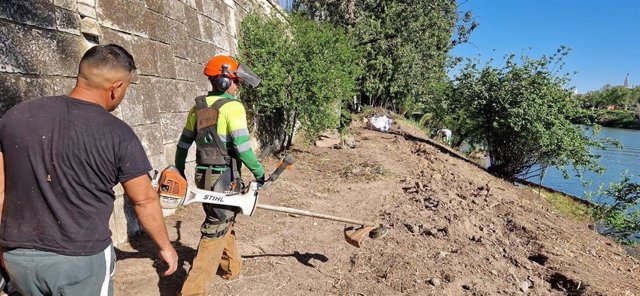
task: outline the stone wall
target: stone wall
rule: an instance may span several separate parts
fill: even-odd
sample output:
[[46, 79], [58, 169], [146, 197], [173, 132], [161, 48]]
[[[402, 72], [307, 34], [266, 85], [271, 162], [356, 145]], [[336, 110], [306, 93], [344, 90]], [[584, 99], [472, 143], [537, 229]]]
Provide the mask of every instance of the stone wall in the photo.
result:
[[[276, 0], [1, 0], [0, 8], [0, 116], [17, 103], [41, 96], [69, 93], [74, 86], [78, 63], [83, 53], [94, 44], [117, 43], [133, 53], [138, 69], [138, 79], [130, 88], [124, 101], [114, 113], [128, 123], [138, 135], [154, 167], [160, 169], [173, 162], [176, 143], [188, 112], [196, 96], [211, 88], [202, 73], [203, 66], [213, 55], [221, 53], [233, 55], [237, 52], [237, 32], [244, 15], [253, 10], [282, 12]], [[140, 231], [135, 216], [120, 187], [116, 187], [116, 209], [111, 220], [114, 243], [126, 242], [128, 233]], [[188, 160], [193, 161], [193, 150]]]

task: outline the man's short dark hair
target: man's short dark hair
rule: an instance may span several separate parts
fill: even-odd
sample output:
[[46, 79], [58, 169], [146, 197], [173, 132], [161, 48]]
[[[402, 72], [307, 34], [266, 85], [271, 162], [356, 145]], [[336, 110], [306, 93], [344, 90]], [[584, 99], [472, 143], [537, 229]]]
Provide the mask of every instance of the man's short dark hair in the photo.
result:
[[80, 62], [80, 65], [87, 63], [97, 66], [101, 66], [113, 69], [123, 70], [129, 73], [136, 69], [135, 61], [130, 53], [121, 46], [114, 44], [109, 44], [107, 45], [97, 45], [89, 49], [83, 56]]

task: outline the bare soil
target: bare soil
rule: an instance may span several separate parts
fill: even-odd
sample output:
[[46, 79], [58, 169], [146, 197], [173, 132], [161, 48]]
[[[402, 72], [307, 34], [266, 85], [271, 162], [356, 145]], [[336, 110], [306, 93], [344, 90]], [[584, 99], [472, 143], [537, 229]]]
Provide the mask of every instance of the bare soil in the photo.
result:
[[[393, 133], [381, 133], [358, 126], [352, 128], [358, 148], [337, 149], [297, 146], [292, 153], [296, 160], [295, 166], [261, 194], [260, 202], [291, 207], [363, 220], [377, 220], [390, 227], [389, 236], [376, 240], [367, 240], [362, 248], [356, 249], [344, 241], [342, 232], [345, 225], [341, 223], [258, 210], [252, 217], [239, 217], [237, 225], [238, 242], [244, 264], [241, 276], [229, 282], [218, 277], [212, 284], [214, 295], [571, 295], [640, 295], [640, 264], [613, 241], [596, 233], [586, 224], [568, 219], [553, 210], [542, 197], [490, 175], [476, 165], [447, 153], [445, 149], [429, 142], [419, 130], [402, 123], [393, 127]], [[118, 263], [115, 279], [115, 295], [175, 295], [179, 290], [197, 249], [200, 225], [204, 217], [200, 205], [191, 204], [165, 219], [183, 266], [171, 277], [158, 276], [164, 267], [159, 263], [152, 244], [146, 236], [133, 237], [130, 244], [118, 247]], [[267, 160], [266, 168], [275, 167], [275, 160]]]

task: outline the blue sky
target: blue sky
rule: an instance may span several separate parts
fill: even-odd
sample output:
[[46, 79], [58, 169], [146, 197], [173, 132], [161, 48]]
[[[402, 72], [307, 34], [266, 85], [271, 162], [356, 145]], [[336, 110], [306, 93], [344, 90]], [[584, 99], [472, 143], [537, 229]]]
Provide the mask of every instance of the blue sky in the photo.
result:
[[460, 10], [471, 10], [480, 25], [471, 35], [469, 44], [460, 45], [452, 51], [453, 55], [468, 57], [481, 56], [481, 60], [496, 59], [495, 65], [502, 65], [503, 57], [508, 53], [526, 54], [533, 58], [538, 58], [543, 54], [551, 54], [563, 44], [573, 49], [566, 60], [565, 70], [569, 72], [577, 71], [570, 86], [575, 86], [580, 93], [601, 88], [605, 84], [622, 85], [626, 74], [629, 73], [629, 85], [640, 85], [640, 0], [469, 0], [460, 2]]
[[[539, 58], [542, 54], [552, 55], [562, 44], [572, 49], [566, 60], [565, 72], [576, 73], [568, 87], [576, 87], [579, 93], [600, 89], [605, 84], [622, 85], [626, 74], [629, 73], [629, 85], [634, 86], [640, 85], [640, 0], [458, 0], [461, 11], [471, 10], [480, 25], [471, 35], [469, 44], [460, 45], [452, 51], [453, 56], [474, 57], [480, 56], [483, 61], [493, 58], [496, 66], [502, 65], [503, 57], [508, 54], [525, 54], [533, 58]], [[284, 6], [292, 0], [278, 0]]]

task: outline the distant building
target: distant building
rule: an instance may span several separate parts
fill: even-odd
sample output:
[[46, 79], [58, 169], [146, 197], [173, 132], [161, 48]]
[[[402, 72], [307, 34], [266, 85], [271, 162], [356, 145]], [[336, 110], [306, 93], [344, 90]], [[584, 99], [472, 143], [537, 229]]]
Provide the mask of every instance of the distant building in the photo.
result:
[[623, 85], [624, 87], [629, 88], [628, 79], [629, 73], [627, 73], [625, 77], [625, 79]]

